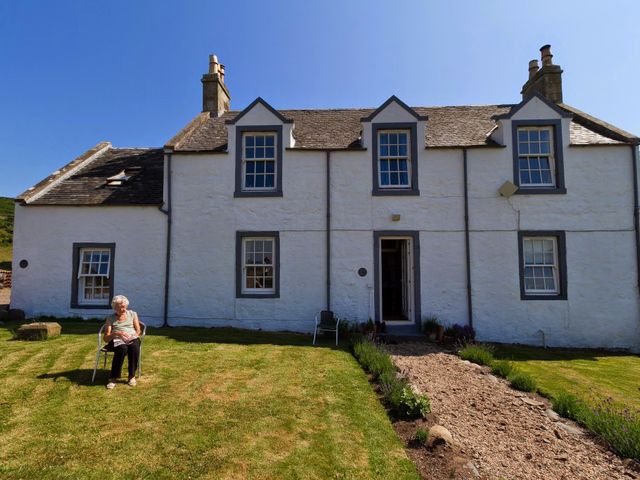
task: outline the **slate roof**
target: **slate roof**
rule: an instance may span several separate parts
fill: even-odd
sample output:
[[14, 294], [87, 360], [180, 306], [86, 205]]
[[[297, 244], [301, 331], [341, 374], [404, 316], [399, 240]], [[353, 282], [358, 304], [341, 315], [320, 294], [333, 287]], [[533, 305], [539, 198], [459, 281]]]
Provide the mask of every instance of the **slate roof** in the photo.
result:
[[[414, 112], [422, 116], [428, 116], [425, 140], [427, 148], [440, 148], [497, 146], [487, 137], [496, 125], [495, 117], [507, 114], [516, 105], [510, 104], [502, 105], [426, 107], [413, 107]], [[376, 109], [318, 109], [314, 110], [277, 110], [281, 115], [294, 121], [295, 149], [360, 149], [361, 119], [371, 114]], [[201, 113], [166, 145], [178, 152], [225, 152], [227, 147], [227, 131], [225, 122], [233, 120], [241, 111], [230, 111], [219, 117], [210, 117], [208, 113]], [[630, 143], [636, 137], [562, 103], [561, 108], [573, 114], [570, 135], [572, 145], [600, 145]]]
[[[163, 166], [163, 150], [156, 148], [114, 148], [108, 143], [100, 143], [93, 148], [18, 197], [24, 204], [33, 205], [162, 205]], [[131, 177], [120, 186], [106, 186], [107, 179], [123, 171]], [[78, 167], [77, 171], [72, 171], [74, 167]]]
[[[17, 200], [29, 205], [162, 205], [163, 148], [113, 148], [109, 142], [101, 142], [19, 196]], [[496, 117], [508, 114], [515, 104], [498, 105], [431, 107], [412, 107], [417, 115], [428, 117], [425, 138], [426, 148], [499, 147], [488, 136], [496, 126]], [[305, 150], [362, 150], [360, 139], [363, 118], [371, 114], [376, 109], [317, 109], [313, 110], [278, 110], [279, 115], [294, 122], [295, 149]], [[225, 153], [227, 148], [227, 122], [235, 119], [242, 112], [230, 111], [217, 118], [201, 112], [164, 146], [179, 152], [202, 152]], [[558, 104], [560, 108], [572, 114], [570, 140], [572, 146], [640, 144], [640, 138], [565, 104]], [[121, 185], [109, 186], [106, 180], [124, 170], [130, 178]]]

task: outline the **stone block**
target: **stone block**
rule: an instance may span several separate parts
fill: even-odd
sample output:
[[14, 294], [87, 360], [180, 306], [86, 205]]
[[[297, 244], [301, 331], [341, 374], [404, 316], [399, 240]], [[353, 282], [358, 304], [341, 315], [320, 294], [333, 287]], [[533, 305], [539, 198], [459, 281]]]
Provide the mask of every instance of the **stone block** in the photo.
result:
[[43, 340], [61, 335], [61, 325], [56, 322], [38, 322], [36, 323], [24, 324], [20, 326], [16, 332], [17, 339], [30, 340]]

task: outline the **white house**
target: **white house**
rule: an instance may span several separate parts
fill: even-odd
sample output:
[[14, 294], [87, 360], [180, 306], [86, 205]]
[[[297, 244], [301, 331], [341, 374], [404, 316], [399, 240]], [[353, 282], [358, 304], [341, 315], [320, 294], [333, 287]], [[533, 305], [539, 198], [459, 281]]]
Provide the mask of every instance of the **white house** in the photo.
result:
[[229, 111], [230, 95], [224, 81], [224, 68], [212, 55], [208, 74], [203, 75], [203, 111], [161, 149], [120, 149], [102, 142], [21, 195], [16, 205], [12, 305], [30, 314], [93, 317], [108, 314], [110, 297], [119, 292], [127, 295], [143, 320], [153, 324], [248, 327], [276, 330], [311, 331], [316, 312], [327, 308], [350, 320], [381, 319], [395, 332], [414, 331], [425, 316], [435, 315], [445, 323], [472, 324], [481, 340], [555, 346], [640, 348], [637, 137], [562, 103], [561, 67], [553, 64], [549, 45], [542, 48], [542, 67], [532, 60], [520, 104], [411, 108], [394, 96], [376, 109], [276, 110], [260, 97], [242, 111]]

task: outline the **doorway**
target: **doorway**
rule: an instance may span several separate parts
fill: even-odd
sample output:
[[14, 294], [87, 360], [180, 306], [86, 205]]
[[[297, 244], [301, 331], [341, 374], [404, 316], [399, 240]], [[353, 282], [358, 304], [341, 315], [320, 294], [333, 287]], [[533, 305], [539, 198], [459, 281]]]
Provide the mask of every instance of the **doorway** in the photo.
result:
[[376, 232], [376, 254], [377, 259], [376, 298], [376, 319], [388, 322], [392, 325], [403, 325], [414, 324], [419, 316], [419, 289], [416, 281], [419, 277], [419, 267], [415, 257], [419, 253], [417, 233], [411, 232], [407, 235], [383, 235], [384, 232]]

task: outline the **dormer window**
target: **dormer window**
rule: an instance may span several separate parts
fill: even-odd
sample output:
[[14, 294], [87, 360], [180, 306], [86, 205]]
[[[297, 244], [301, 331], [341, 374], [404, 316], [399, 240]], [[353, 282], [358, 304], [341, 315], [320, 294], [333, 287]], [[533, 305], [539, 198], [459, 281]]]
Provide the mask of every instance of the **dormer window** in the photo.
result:
[[565, 194], [562, 140], [562, 128], [561, 120], [553, 119], [546, 120], [512, 120], [513, 137], [513, 149], [514, 183], [519, 187], [517, 194]]
[[409, 153], [410, 130], [378, 130], [378, 160], [379, 164], [378, 175], [378, 180], [380, 188], [406, 188], [410, 187], [410, 177], [411, 159]]
[[272, 126], [236, 126], [236, 168], [235, 197], [282, 197], [282, 125]]
[[519, 178], [521, 187], [555, 187], [555, 164], [553, 152], [553, 127], [522, 127], [518, 129], [518, 156]]
[[243, 190], [247, 191], [274, 190], [276, 186], [276, 132], [270, 132], [258, 133], [256, 132], [247, 132], [243, 134], [243, 153], [242, 157], [243, 167]]
[[379, 196], [390, 195], [419, 195], [417, 168], [417, 123], [374, 124], [372, 125], [373, 145], [373, 195]]

